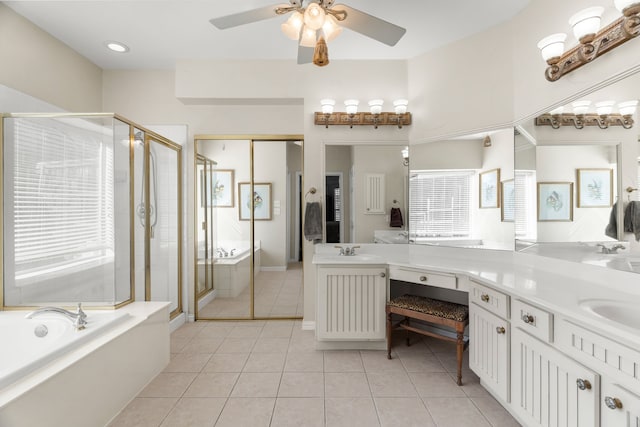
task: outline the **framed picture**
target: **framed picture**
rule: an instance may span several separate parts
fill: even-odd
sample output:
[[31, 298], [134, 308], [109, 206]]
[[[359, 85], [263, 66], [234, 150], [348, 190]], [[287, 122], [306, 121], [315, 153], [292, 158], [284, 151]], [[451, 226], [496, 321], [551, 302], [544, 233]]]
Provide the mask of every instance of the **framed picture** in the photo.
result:
[[216, 207], [234, 207], [234, 170], [213, 170], [211, 188], [211, 206]]
[[613, 204], [613, 169], [577, 169], [577, 207], [581, 208], [598, 207], [611, 207]]
[[573, 221], [573, 182], [537, 182], [538, 197], [537, 201], [538, 211], [538, 221]]
[[515, 183], [514, 179], [510, 179], [501, 182], [501, 196], [502, 200], [501, 209], [501, 221], [506, 222], [514, 222], [515, 218]]
[[500, 190], [499, 186], [500, 180], [500, 169], [493, 169], [479, 174], [479, 208], [496, 208], [500, 207]]
[[[272, 220], [271, 183], [254, 183], [253, 201], [254, 211], [254, 220]], [[251, 220], [251, 209], [252, 201], [250, 193], [250, 183], [246, 182], [238, 183], [239, 205], [239, 220]]]

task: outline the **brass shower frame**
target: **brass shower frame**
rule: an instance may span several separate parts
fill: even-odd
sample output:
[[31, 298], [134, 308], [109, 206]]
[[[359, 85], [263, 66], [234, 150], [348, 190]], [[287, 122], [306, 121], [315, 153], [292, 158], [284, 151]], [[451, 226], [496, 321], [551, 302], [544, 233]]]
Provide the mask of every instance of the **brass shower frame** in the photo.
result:
[[[249, 141], [250, 155], [250, 192], [252, 195], [254, 188], [254, 142], [259, 141], [301, 141], [302, 171], [302, 178], [303, 184], [301, 188], [304, 188], [304, 135], [298, 134], [286, 134], [282, 135], [264, 134], [250, 135], [252, 134], [224, 135], [202, 134], [194, 136], [194, 153], [193, 157], [194, 179], [195, 184], [197, 176], [198, 141], [233, 140], [242, 140]], [[194, 294], [193, 298], [194, 308], [194, 319], [198, 321], [239, 321], [262, 320], [300, 320], [303, 316], [256, 317], [254, 307], [254, 258], [255, 254], [254, 249], [254, 231], [255, 221], [252, 216], [250, 223], [250, 251], [251, 255], [250, 276], [250, 308], [249, 317], [231, 317], [199, 318], [198, 313], [198, 304], [197, 285], [196, 281], [198, 265], [197, 264], [197, 257], [194, 256]], [[194, 208], [194, 234], [197, 235], [197, 213]], [[198, 239], [194, 239], [194, 253], [197, 254]], [[197, 199], [197, 186], [194, 184], [194, 204]], [[303, 278], [304, 276], [304, 265], [303, 267]]]
[[[155, 141], [166, 145], [178, 151], [178, 201], [179, 205], [178, 214], [178, 308], [171, 313], [172, 319], [182, 311], [182, 226], [183, 222], [182, 213], [182, 147], [162, 136], [124, 117], [114, 113], [0, 113], [0, 153], [4, 152], [4, 119], [9, 118], [86, 118], [90, 119], [107, 118], [119, 120], [129, 126], [129, 169], [130, 173], [129, 198], [130, 211], [129, 215], [130, 251], [130, 273], [129, 298], [121, 302], [110, 305], [95, 305], [85, 306], [85, 310], [102, 310], [117, 309], [135, 301], [135, 240], [133, 225], [135, 221], [134, 182], [134, 128], [143, 131], [147, 137], [152, 137]], [[36, 306], [6, 306], [4, 299], [4, 264], [0, 262], [0, 311], [21, 310], [29, 310], [37, 308]], [[0, 209], [0, 247], [0, 258], [4, 260], [4, 210], [3, 205]], [[0, 161], [0, 203], [4, 204], [4, 164]], [[148, 266], [145, 267], [145, 281], [149, 281]], [[148, 233], [147, 226], [144, 234]], [[70, 309], [76, 308], [69, 306]]]

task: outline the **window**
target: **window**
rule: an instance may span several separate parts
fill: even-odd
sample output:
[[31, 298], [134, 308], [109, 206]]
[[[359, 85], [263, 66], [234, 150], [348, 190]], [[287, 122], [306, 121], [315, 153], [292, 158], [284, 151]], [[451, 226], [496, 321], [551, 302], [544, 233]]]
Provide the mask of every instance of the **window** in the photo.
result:
[[442, 170], [440, 171], [414, 171], [410, 178], [410, 195], [409, 224], [412, 235], [416, 237], [465, 237], [470, 235], [470, 221], [471, 179], [475, 172], [467, 170]]
[[114, 170], [113, 147], [104, 141], [101, 133], [68, 127], [59, 122], [43, 123], [43, 120], [15, 120], [13, 128], [13, 160], [11, 177], [13, 193], [9, 205], [13, 205], [13, 231], [16, 285], [19, 286], [85, 269], [113, 259], [115, 238], [114, 233]]
[[535, 240], [537, 236], [536, 186], [536, 170], [515, 170], [515, 229], [515, 237], [528, 240], [532, 239]]

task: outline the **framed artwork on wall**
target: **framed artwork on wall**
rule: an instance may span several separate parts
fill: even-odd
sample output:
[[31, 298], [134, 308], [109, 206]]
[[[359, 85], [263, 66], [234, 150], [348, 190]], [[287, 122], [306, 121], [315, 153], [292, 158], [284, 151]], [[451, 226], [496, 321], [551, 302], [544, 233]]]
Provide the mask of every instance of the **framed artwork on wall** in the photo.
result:
[[479, 173], [479, 208], [496, 208], [500, 207], [500, 190], [499, 186], [500, 180], [500, 168]]
[[613, 169], [600, 169], [582, 168], [577, 170], [577, 207], [581, 208], [598, 207], [611, 207], [613, 204]]
[[211, 206], [216, 207], [234, 207], [234, 170], [214, 170], [212, 175], [211, 194]]
[[573, 221], [573, 182], [537, 182], [538, 221]]
[[501, 213], [501, 221], [506, 222], [514, 222], [515, 218], [515, 183], [514, 179], [510, 179], [501, 182], [501, 192], [502, 196]]
[[[254, 220], [271, 220], [272, 216], [271, 183], [254, 183], [253, 201], [254, 211]], [[239, 205], [239, 220], [251, 220], [251, 211], [252, 199], [250, 193], [250, 183], [246, 182], [238, 183]]]

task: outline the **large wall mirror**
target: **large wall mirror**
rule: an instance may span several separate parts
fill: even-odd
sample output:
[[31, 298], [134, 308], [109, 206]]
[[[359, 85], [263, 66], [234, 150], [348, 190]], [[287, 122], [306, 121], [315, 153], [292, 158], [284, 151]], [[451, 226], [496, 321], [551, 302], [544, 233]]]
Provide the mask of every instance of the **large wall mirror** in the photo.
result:
[[[625, 209], [632, 203], [639, 203], [638, 142], [639, 130], [636, 122], [629, 130], [617, 125], [602, 130], [597, 126], [589, 126], [579, 129], [573, 125], [561, 126], [557, 129], [551, 126], [536, 126], [533, 119], [517, 126], [515, 154], [516, 210], [516, 249], [529, 253], [571, 260], [623, 270], [640, 272], [633, 262], [633, 257], [640, 258], [640, 246], [636, 241], [634, 234], [624, 229]], [[609, 100], [617, 102], [640, 99], [640, 76], [635, 75], [582, 97], [581, 101], [591, 101], [590, 113], [596, 113], [595, 104]], [[573, 114], [573, 104], [567, 104], [553, 114]], [[622, 240], [624, 247], [608, 252]]]

